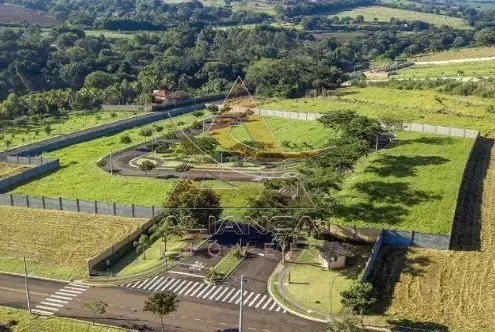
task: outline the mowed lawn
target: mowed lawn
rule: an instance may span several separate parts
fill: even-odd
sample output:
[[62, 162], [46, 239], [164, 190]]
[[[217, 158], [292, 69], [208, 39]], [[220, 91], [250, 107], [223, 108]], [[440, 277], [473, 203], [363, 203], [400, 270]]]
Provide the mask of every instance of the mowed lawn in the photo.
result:
[[72, 279], [83, 278], [87, 276], [87, 259], [93, 257], [129, 233], [137, 229], [146, 220], [94, 215], [79, 213], [72, 213], [60, 211], [47, 211], [16, 207], [0, 207], [0, 228], [2, 232], [0, 239], [0, 271], [19, 273], [23, 273], [22, 255], [25, 255], [28, 262], [28, 268], [31, 275], [50, 277], [67, 280]]
[[354, 10], [340, 12], [336, 15], [340, 17], [348, 17], [355, 18], [359, 15], [364, 16], [365, 22], [372, 22], [376, 19], [380, 22], [390, 22], [390, 18], [396, 18], [401, 20], [416, 21], [421, 21], [438, 26], [447, 25], [456, 28], [468, 28], [467, 22], [463, 19], [454, 17], [407, 10], [392, 8], [377, 6], [370, 6], [368, 7], [363, 7], [352, 9]]
[[[60, 196], [65, 198], [107, 202], [117, 202], [123, 204], [134, 204], [148, 206], [154, 205], [159, 206], [163, 205], [168, 194], [176, 184], [176, 179], [154, 179], [154, 178], [111, 175], [101, 170], [96, 164], [99, 159], [110, 154], [142, 142], [146, 139], [138, 135], [141, 127], [137, 127], [123, 132], [82, 143], [51, 152], [44, 155], [60, 159], [61, 169], [44, 177], [32, 181], [14, 189], [12, 192], [15, 193], [39, 197], [43, 196], [56, 198]], [[233, 194], [233, 190], [218, 190], [224, 207], [244, 207], [250, 194], [255, 195], [261, 186], [259, 183], [236, 183], [238, 190], [237, 194]], [[176, 123], [180, 123], [184, 126], [201, 119], [189, 114], [175, 118]], [[165, 131], [171, 130], [172, 125], [170, 120], [162, 120], [146, 126], [159, 125], [165, 127]], [[119, 140], [125, 134], [129, 134], [132, 140], [131, 144], [124, 144]], [[205, 113], [205, 117], [210, 115]]]
[[8, 332], [48, 332], [52, 331], [75, 332], [122, 332], [127, 330], [115, 327], [92, 325], [90, 322], [80, 321], [72, 319], [53, 316], [49, 317], [42, 317], [29, 314], [29, 312], [24, 310], [20, 310], [4, 307], [0, 307], [0, 324], [11, 321], [17, 323], [9, 329], [1, 330]]
[[385, 87], [373, 87], [359, 88], [355, 87], [346, 89], [342, 89], [333, 96], [317, 98], [277, 99], [260, 100], [261, 108], [268, 109], [317, 113], [326, 113], [341, 110], [353, 110], [363, 115], [377, 119], [392, 118], [403, 121], [410, 121], [421, 123], [477, 130], [486, 135], [495, 133], [495, 116], [489, 112], [490, 107], [495, 107], [495, 100], [472, 96], [468, 97], [444, 94], [436, 91], [420, 90], [402, 90]]
[[434, 61], [443, 61], [454, 60], [471, 59], [480, 58], [495, 57], [495, 47], [474, 47], [472, 48], [465, 48], [445, 51], [427, 54], [417, 56], [411, 59], [413, 61], [427, 62]]
[[334, 217], [329, 222], [347, 225], [355, 225], [365, 227], [395, 229], [445, 234], [449, 233], [455, 210], [457, 195], [465, 165], [474, 140], [408, 132], [397, 132], [397, 141], [387, 148], [362, 159], [358, 162], [353, 173], [347, 176], [341, 186], [342, 190], [337, 195], [337, 205]]
[[[126, 118], [134, 116], [138, 113], [134, 112], [120, 111], [116, 112], [99, 111], [97, 112], [69, 112], [67, 116], [53, 116], [42, 118], [36, 122], [30, 121], [26, 124], [9, 124], [5, 127], [0, 127], [0, 151], [41, 140], [71, 132], [81, 130]], [[46, 131], [45, 129], [48, 125], [52, 131]]]

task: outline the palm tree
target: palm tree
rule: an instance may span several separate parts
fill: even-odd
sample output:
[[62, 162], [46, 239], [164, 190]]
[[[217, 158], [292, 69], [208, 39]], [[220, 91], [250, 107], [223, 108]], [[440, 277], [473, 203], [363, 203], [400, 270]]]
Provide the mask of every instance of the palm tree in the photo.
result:
[[161, 238], [163, 243], [164, 243], [164, 250], [166, 253], [167, 249], [167, 245], [169, 235], [183, 236], [185, 233], [183, 229], [178, 226], [172, 225], [170, 224], [168, 220], [166, 220], [156, 231], [153, 236], [159, 237]]
[[136, 249], [137, 252], [143, 254], [143, 259], [146, 260], [146, 257], [145, 252], [151, 245], [151, 240], [149, 236], [145, 234], [142, 234], [139, 239], [139, 240], [134, 242], [133, 244]]

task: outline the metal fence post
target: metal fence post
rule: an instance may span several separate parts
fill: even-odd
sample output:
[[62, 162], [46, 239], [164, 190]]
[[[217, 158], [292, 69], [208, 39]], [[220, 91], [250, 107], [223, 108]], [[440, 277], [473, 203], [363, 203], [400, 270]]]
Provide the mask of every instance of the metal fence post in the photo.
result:
[[155, 215], [155, 205], [152, 205], [152, 216], [154, 219]]
[[98, 214], [98, 204], [96, 200], [94, 202], [94, 213], [97, 214]]
[[46, 209], [45, 197], [43, 195], [41, 198], [42, 204], [42, 208], [45, 209]]
[[116, 216], [117, 214], [116, 204], [114, 201], [112, 205], [113, 205], [113, 215]]
[[77, 212], [80, 212], [80, 203], [79, 199], [76, 199], [76, 204]]
[[10, 196], [10, 205], [13, 206], [14, 206], [14, 203], [13, 194], [8, 195]]
[[59, 207], [62, 212], [63, 209], [63, 204], [62, 197], [59, 197]]
[[25, 198], [26, 202], [26, 207], [28, 207], [29, 209], [30, 205], [29, 198], [26, 194]]
[[131, 206], [132, 212], [132, 216], [134, 219], [135, 215], [135, 205], [133, 204]]

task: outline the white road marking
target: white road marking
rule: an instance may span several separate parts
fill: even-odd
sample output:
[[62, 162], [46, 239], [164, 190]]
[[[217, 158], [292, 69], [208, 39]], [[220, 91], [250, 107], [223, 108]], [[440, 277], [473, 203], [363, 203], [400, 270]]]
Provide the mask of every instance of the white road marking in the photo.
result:
[[235, 295], [227, 302], [230, 303], [237, 298], [240, 293], [240, 290], [238, 290], [235, 294]]
[[279, 305], [276, 310], [276, 312], [280, 311], [281, 309], [281, 308]]
[[200, 284], [199, 282], [195, 282], [192, 287], [189, 288], [184, 295], [188, 295], [192, 290], [194, 290], [195, 287], [199, 284]]
[[172, 288], [173, 288], [182, 281], [180, 280], [182, 279], [178, 279], [173, 283], [168, 286], [169, 287], [165, 287], [161, 290], [167, 289], [168, 290], [172, 290]]
[[257, 294], [249, 304], [248, 307], [251, 307], [260, 296], [262, 294]]
[[191, 293], [190, 296], [194, 296], [205, 284], [200, 284], [199, 287], [195, 288], [197, 289]]
[[72, 290], [81, 291], [79, 292], [83, 292], [87, 289], [83, 288], [78, 288], [70, 286], [66, 286], [66, 287], [63, 288], [65, 289]]
[[88, 285], [73, 283], [69, 283], [70, 286], [79, 287], [85, 288], [87, 289], [91, 287]]
[[175, 292], [179, 290], [187, 281], [188, 280], [183, 280], [178, 286], [173, 289], [170, 289], [174, 292]]
[[[164, 283], [165, 285], [159, 290], [162, 291], [169, 285], [176, 280], [175, 278], [171, 278], [169, 281]], [[160, 286], [162, 286], [161, 284]]]
[[84, 292], [78, 291], [76, 291], [68, 289], [62, 288], [64, 289], [59, 290], [61, 291], [75, 294], [79, 295], [83, 293]]
[[[241, 302], [241, 298], [240, 294], [239, 293], [239, 297], [236, 301], [235, 304], [239, 304]], [[247, 296], [248, 291], [244, 291], [243, 295], [242, 297], [245, 298], [246, 294]]]
[[228, 287], [224, 287], [226, 288], [221, 292], [217, 298], [214, 299], [217, 301], [227, 292], [229, 288]]
[[54, 295], [49, 296], [52, 298], [53, 298], [65, 300], [69, 300], [69, 301], [73, 299], [69, 297]]
[[243, 305], [247, 305], [246, 304], [249, 300], [254, 294], [252, 291], [248, 296], [248, 297], [244, 299]]
[[147, 285], [142, 286], [142, 289], [145, 290], [155, 282], [158, 278], [158, 276], [157, 276], [155, 277], [151, 280], [151, 281], [146, 284]]
[[60, 308], [64, 306], [61, 304], [48, 302], [42, 301], [43, 302], [39, 302], [43, 305], [58, 307]]
[[209, 300], [212, 300], [215, 296], [216, 295], [220, 292], [221, 289], [222, 291], [223, 286], [220, 286], [209, 298]]
[[41, 305], [37, 305], [36, 308], [39, 308], [52, 311], [56, 311], [55, 312], [59, 310], [59, 308], [48, 307], [46, 306]]
[[60, 300], [56, 299], [52, 299], [51, 297], [44, 300], [47, 301], [61, 303], [66, 304], [69, 302], [67, 301]]
[[263, 302], [267, 296], [266, 294], [265, 294], [256, 305], [255, 308], [258, 308]]
[[73, 298], [78, 296], [75, 294], [66, 293], [61, 291], [57, 291], [56, 293], [55, 291], [55, 294], [65, 296], [69, 296]]
[[274, 302], [273, 303], [268, 310], [270, 311], [274, 309], [273, 308], [278, 304], [275, 302]]
[[269, 298], [265, 304], [263, 305], [262, 309], [264, 310], [272, 300], [272, 298]]
[[189, 288], [189, 287], [193, 282], [194, 281], [189, 281], [180, 291], [179, 293], [178, 291], [178, 295], [179, 295], [183, 292], [185, 292], [183, 291]]
[[205, 294], [202, 298], [204, 298], [208, 297], [208, 296], [211, 292], [217, 288], [218, 287], [214, 286], [206, 293]]
[[160, 277], [154, 284], [150, 286], [148, 290], [152, 291], [155, 287], [156, 286], [164, 279], [164, 277]]
[[53, 315], [55, 313], [46, 311], [34, 309], [31, 311], [36, 314], [45, 316], [49, 315]]
[[196, 297], [200, 297], [211, 285], [208, 285], [204, 288], [203, 289], [200, 293], [198, 293]]

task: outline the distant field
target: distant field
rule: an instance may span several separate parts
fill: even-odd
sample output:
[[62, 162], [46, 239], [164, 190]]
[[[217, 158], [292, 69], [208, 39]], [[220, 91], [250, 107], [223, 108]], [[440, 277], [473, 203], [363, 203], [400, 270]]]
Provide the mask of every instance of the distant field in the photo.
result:
[[[130, 33], [116, 31], [104, 30], [84, 30], [85, 34], [88, 36], [98, 36], [102, 35], [106, 37], [107, 38], [132, 38], [134, 34], [138, 32], [128, 32]], [[143, 32], [144, 31], [139, 31], [139, 32]], [[148, 32], [153, 32], [151, 31], [150, 31]]]
[[397, 78], [427, 78], [450, 77], [493, 77], [495, 74], [495, 60], [490, 61], [472, 62], [459, 63], [439, 64], [414, 65], [414, 66], [399, 70], [394, 77]]
[[[171, 179], [156, 179], [152, 178], [113, 176], [101, 170], [96, 164], [99, 159], [111, 153], [144, 141], [143, 137], [138, 134], [141, 126], [118, 133], [68, 147], [45, 154], [60, 159], [62, 168], [57, 171], [39, 179], [32, 181], [14, 189], [13, 193], [20, 193], [33, 196], [62, 197], [74, 199], [97, 200], [104, 202], [117, 202], [125, 204], [135, 204], [149, 206], [153, 205], [162, 206], [168, 193], [174, 186], [177, 180]], [[237, 207], [244, 206], [248, 197], [257, 193], [261, 185], [257, 183], [236, 183], [243, 195], [232, 194], [232, 190], [218, 190], [223, 206]], [[189, 114], [174, 118], [177, 123], [181, 122], [185, 125], [201, 119]], [[152, 124], [164, 126], [166, 131], [172, 128], [170, 120], [163, 120]], [[131, 137], [133, 143], [125, 144], [120, 142], [120, 137], [126, 133]], [[205, 117], [211, 116], [205, 112]], [[210, 183], [213, 187], [216, 183]]]
[[372, 6], [368, 7], [363, 7], [338, 13], [337, 16], [342, 17], [348, 16], [354, 18], [360, 15], [364, 16], [366, 22], [373, 22], [375, 18], [380, 22], [389, 22], [391, 18], [413, 21], [415, 20], [424, 22], [439, 26], [446, 25], [456, 28], [468, 28], [467, 22], [459, 18], [413, 11], [377, 6]]
[[388, 148], [360, 160], [352, 173], [343, 182], [341, 191], [337, 193], [338, 204], [335, 213], [336, 217], [331, 219], [331, 223], [362, 226], [380, 229], [385, 228], [389, 229], [414, 230], [422, 232], [448, 234], [450, 230], [455, 210], [458, 189], [469, 153], [474, 141], [472, 139], [452, 138], [441, 136], [399, 131], [397, 135], [397, 141]]
[[232, 2], [232, 8], [235, 10], [242, 10], [256, 12], [264, 13], [270, 15], [276, 15], [275, 7], [275, 3], [271, 3], [267, 1], [259, 1], [245, 0], [243, 1], [237, 2]]
[[374, 87], [342, 89], [334, 96], [319, 98], [281, 99], [263, 100], [259, 102], [261, 108], [280, 110], [320, 113], [332, 112], [338, 110], [354, 110], [360, 114], [379, 119], [390, 117], [405, 121], [414, 121], [420, 123], [449, 126], [476, 130], [488, 135], [495, 133], [494, 116], [488, 112], [490, 105], [495, 106], [495, 100], [471, 96], [467, 97], [444, 94], [435, 91], [415, 90], [399, 90], [391, 88]]
[[63, 23], [63, 21], [51, 16], [44, 12], [13, 5], [0, 3], [0, 23], [4, 23], [11, 24], [18, 23], [22, 24], [26, 23], [31, 24], [42, 26], [51, 26], [61, 24]]
[[423, 62], [438, 61], [457, 60], [464, 59], [471, 59], [491, 57], [495, 57], [495, 47], [481, 47], [479, 48], [466, 48], [455, 50], [451, 50], [447, 51], [428, 54], [423, 55], [415, 57], [410, 60], [414, 61], [419, 61]]
[[29, 270], [32, 275], [65, 279], [83, 278], [86, 276], [87, 260], [99, 253], [124, 236], [138, 228], [144, 220], [140, 219], [133, 219], [56, 211], [38, 210], [25, 208], [0, 206], [0, 228], [2, 232], [0, 239], [0, 271], [22, 273], [23, 269], [22, 260], [22, 255], [26, 255]]
[[93, 325], [89, 322], [81, 321], [72, 319], [53, 316], [49, 317], [40, 317], [35, 315], [31, 315], [28, 311], [20, 310], [4, 307], [0, 307], [0, 323], [11, 321], [17, 322], [17, 324], [7, 329], [2, 329], [2, 331], [9, 332], [51, 332], [55, 331], [72, 332], [122, 332], [126, 330], [115, 327]]
[[[112, 112], [100, 111], [96, 113], [90, 112], [70, 112], [67, 117], [63, 116], [58, 117], [52, 116], [43, 118], [36, 122], [30, 121], [26, 124], [10, 124], [6, 127], [0, 126], [0, 151], [5, 151], [7, 147], [11, 148], [56, 136], [70, 132], [84, 129], [130, 117], [138, 114], [134, 112]], [[45, 127], [49, 126], [51, 130], [47, 131]]]
[[29, 168], [27, 167], [20, 166], [18, 165], [9, 164], [1, 163], [0, 161], [0, 180], [9, 177], [20, 173]]

